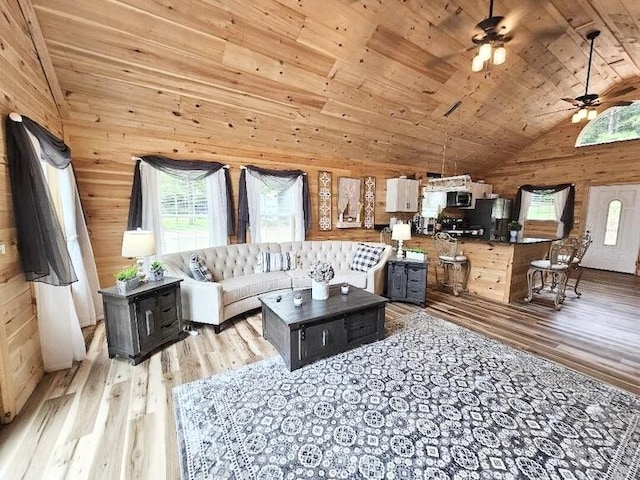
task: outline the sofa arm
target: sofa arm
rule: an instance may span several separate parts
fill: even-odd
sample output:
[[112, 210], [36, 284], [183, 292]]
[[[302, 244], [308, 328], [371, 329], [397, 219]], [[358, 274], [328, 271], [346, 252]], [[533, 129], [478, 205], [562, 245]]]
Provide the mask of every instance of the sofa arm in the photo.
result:
[[224, 321], [223, 310], [223, 289], [221, 284], [216, 282], [204, 282], [182, 277], [184, 280], [181, 285], [181, 294], [183, 317], [184, 318], [193, 322], [219, 325]]
[[384, 293], [386, 282], [386, 265], [393, 252], [392, 246], [387, 245], [382, 253], [379, 261], [375, 266], [368, 270], [367, 275], [367, 282], [366, 291], [380, 295]]

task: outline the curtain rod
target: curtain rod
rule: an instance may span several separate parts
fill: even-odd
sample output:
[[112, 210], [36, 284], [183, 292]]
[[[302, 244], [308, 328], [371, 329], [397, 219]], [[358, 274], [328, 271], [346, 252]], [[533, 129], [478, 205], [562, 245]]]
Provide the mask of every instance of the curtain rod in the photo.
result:
[[[142, 158], [137, 156], [131, 156], [131, 160], [134, 161], [142, 160]], [[230, 165], [226, 164], [228, 165], [224, 165], [223, 168], [228, 169], [232, 168], [230, 166]], [[240, 167], [243, 168], [245, 167]]]
[[[240, 166], [239, 168], [242, 170], [246, 170], [248, 168], [245, 166]], [[305, 172], [304, 172], [301, 174], [305, 176], [308, 174]]]

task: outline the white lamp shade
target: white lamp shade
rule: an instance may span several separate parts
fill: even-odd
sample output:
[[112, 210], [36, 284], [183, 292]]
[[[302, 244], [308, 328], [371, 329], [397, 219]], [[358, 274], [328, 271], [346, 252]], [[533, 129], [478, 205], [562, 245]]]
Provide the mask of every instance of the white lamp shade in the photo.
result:
[[141, 230], [139, 227], [137, 230], [125, 231], [123, 238], [121, 255], [124, 257], [142, 257], [155, 254], [155, 241], [153, 232], [151, 231]]
[[577, 112], [572, 115], [571, 120], [572, 123], [578, 123], [580, 122], [580, 118]]
[[474, 72], [478, 72], [482, 70], [484, 66], [484, 62], [480, 57], [479, 55], [475, 55], [472, 61], [472, 71]]
[[492, 49], [491, 44], [489, 43], [485, 43], [480, 46], [478, 53], [478, 55], [483, 61], [487, 61], [491, 59]]
[[396, 223], [392, 228], [392, 240], [401, 240], [403, 241], [411, 239], [411, 225], [408, 223]]
[[587, 118], [589, 121], [594, 120], [597, 116], [597, 112], [595, 109], [591, 109], [588, 111]]
[[493, 57], [493, 64], [496, 65], [500, 65], [504, 63], [506, 59], [506, 50], [504, 46], [500, 46], [494, 50]]

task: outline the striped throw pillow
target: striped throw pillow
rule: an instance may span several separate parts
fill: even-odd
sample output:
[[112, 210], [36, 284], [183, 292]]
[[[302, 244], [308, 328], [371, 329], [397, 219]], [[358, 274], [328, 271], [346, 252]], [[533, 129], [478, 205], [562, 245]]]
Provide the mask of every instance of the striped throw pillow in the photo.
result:
[[285, 271], [297, 268], [297, 253], [292, 251], [287, 252], [260, 252], [258, 255], [255, 271], [257, 273], [264, 273], [278, 271]]
[[214, 279], [206, 264], [204, 260], [200, 258], [197, 253], [192, 253], [189, 260], [189, 268], [192, 275], [195, 280], [210, 282]]

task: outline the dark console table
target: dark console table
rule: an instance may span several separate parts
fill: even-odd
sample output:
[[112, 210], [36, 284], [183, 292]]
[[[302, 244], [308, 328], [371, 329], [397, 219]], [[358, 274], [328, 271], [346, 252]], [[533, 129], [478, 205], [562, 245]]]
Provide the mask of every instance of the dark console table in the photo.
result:
[[388, 261], [387, 284], [387, 295], [391, 301], [411, 302], [424, 307], [427, 291], [427, 284], [428, 262], [402, 259], [391, 259]]
[[165, 278], [160, 281], [145, 283], [124, 294], [120, 294], [116, 286], [100, 290], [103, 300], [109, 359], [117, 355], [127, 358], [135, 365], [147, 358], [155, 349], [182, 338], [182, 318], [180, 288], [181, 278]]
[[[341, 295], [340, 286], [332, 286], [328, 300], [321, 301], [311, 299], [311, 290], [297, 291], [284, 294], [261, 297], [263, 336], [275, 346], [289, 369], [294, 370], [312, 362], [355, 347], [384, 338], [385, 298], [351, 286], [348, 295]], [[299, 306], [294, 306], [293, 297], [296, 292], [303, 296], [303, 303]]]

